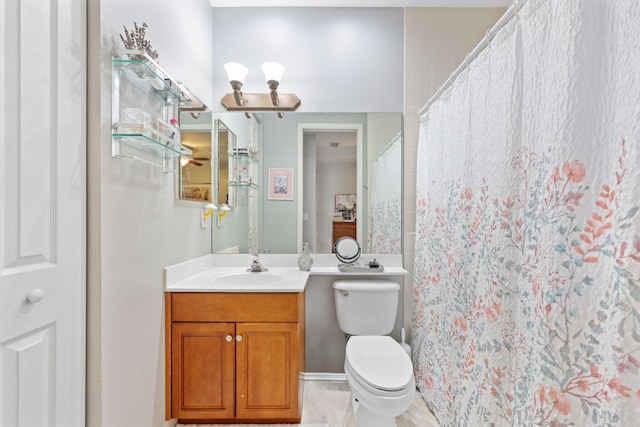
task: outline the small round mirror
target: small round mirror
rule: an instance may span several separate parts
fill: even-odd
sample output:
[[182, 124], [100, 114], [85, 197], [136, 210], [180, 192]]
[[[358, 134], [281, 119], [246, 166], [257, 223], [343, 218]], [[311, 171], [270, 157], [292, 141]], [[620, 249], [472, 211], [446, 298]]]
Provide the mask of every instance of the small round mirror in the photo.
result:
[[336, 240], [334, 244], [334, 251], [338, 259], [342, 262], [347, 264], [351, 264], [355, 262], [359, 258], [360, 254], [360, 247], [357, 241], [351, 237], [345, 236]]

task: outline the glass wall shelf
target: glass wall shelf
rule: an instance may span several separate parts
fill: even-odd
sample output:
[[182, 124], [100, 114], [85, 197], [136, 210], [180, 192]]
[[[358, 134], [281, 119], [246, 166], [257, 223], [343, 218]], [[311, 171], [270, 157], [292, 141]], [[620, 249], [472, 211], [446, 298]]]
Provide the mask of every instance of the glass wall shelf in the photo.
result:
[[196, 110], [205, 108], [204, 104], [179, 82], [173, 79], [152, 59], [144, 51], [123, 49], [114, 49], [112, 63], [115, 68], [126, 70], [137, 76], [141, 84], [146, 85], [151, 87], [151, 92], [168, 104], [177, 103], [181, 109], [192, 109]]
[[192, 150], [180, 144], [179, 129], [169, 124], [170, 120], [179, 116], [179, 111], [183, 109], [190, 110], [207, 108], [179, 82], [173, 79], [151, 58], [144, 52], [136, 50], [114, 49], [112, 56], [112, 156], [116, 158], [133, 158], [161, 167], [165, 173], [176, 171], [177, 158], [192, 155]]
[[228, 154], [230, 167], [233, 171], [228, 182], [229, 187], [234, 187], [238, 190], [245, 190], [258, 189], [259, 186], [255, 178], [257, 175], [257, 165], [258, 161], [257, 157], [257, 153], [251, 153], [242, 148], [237, 148], [230, 150]]
[[184, 155], [187, 156], [192, 154], [192, 150], [179, 144], [172, 138], [154, 129], [142, 124], [128, 123], [117, 123], [113, 125], [112, 141], [112, 153], [113, 157], [122, 158], [134, 158], [155, 165], [161, 165], [164, 173], [175, 172], [175, 167], [172, 161]]
[[244, 188], [245, 189], [249, 190], [250, 189], [257, 189], [259, 188], [258, 184], [251, 181], [229, 181], [228, 184], [231, 187], [236, 187], [240, 189]]
[[259, 159], [258, 158], [258, 153], [245, 148], [235, 148], [228, 153], [230, 157], [234, 158], [238, 158], [240, 160], [245, 160], [252, 163], [257, 163]]
[[177, 157], [183, 155], [188, 155], [192, 154], [192, 150], [184, 146], [179, 144], [172, 138], [154, 129], [142, 124], [128, 123], [115, 123], [112, 137], [117, 140], [137, 141], [141, 146], [161, 153], [166, 152], [168, 156]]

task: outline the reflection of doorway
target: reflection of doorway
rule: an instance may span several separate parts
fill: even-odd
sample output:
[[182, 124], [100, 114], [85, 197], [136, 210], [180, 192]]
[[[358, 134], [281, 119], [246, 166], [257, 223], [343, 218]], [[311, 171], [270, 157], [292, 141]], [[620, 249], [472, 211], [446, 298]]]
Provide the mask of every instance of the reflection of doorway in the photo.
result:
[[[312, 253], [331, 253], [333, 220], [336, 194], [357, 194], [357, 206], [362, 206], [362, 175], [361, 171], [362, 147], [362, 124], [330, 124], [299, 124], [299, 170], [304, 171], [298, 197], [298, 244], [300, 248], [303, 242], [309, 242]], [[362, 241], [362, 224], [356, 221], [358, 240]]]

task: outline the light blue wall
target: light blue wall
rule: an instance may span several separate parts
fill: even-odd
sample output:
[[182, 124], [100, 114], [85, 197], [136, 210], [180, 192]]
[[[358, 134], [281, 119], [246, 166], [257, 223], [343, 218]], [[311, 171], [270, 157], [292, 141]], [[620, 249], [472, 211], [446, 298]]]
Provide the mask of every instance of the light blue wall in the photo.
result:
[[249, 68], [243, 89], [246, 93], [264, 93], [268, 91], [261, 68], [262, 62], [278, 61], [286, 68], [279, 91], [283, 93], [296, 93], [302, 101], [298, 111], [309, 112], [403, 112], [404, 46], [403, 8], [331, 8], [283, 7], [279, 8], [213, 8], [213, 97], [216, 102], [210, 105], [215, 112], [223, 109], [219, 101], [231, 89], [223, 65], [227, 62], [240, 62]]
[[[263, 174], [261, 182], [266, 184], [268, 180], [268, 168], [285, 168], [294, 169], [294, 201], [268, 200], [268, 192], [265, 185], [261, 195], [263, 210], [263, 220], [268, 222], [268, 227], [261, 225], [263, 247], [268, 249], [273, 253], [298, 253], [302, 248], [297, 248], [298, 208], [296, 199], [300, 180], [298, 165], [298, 124], [303, 123], [336, 123], [363, 124], [363, 129], [367, 129], [367, 115], [363, 113], [343, 113], [327, 114], [306, 113], [302, 114], [285, 114], [281, 120], [274, 114], [265, 114], [262, 122], [263, 130]], [[366, 133], [362, 139], [366, 141]]]

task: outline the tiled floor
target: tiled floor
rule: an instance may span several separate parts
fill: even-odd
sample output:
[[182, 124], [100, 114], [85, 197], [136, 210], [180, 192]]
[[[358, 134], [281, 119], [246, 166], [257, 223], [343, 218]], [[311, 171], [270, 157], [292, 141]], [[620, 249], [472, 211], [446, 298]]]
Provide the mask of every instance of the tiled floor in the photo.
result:
[[[350, 393], [347, 382], [341, 381], [305, 381], [302, 421], [304, 423], [326, 423], [330, 427], [350, 427], [354, 426], [352, 407], [350, 401]], [[397, 427], [438, 427], [439, 425], [434, 415], [430, 412], [421, 396], [416, 391], [416, 398], [408, 411], [396, 419]]]
[[[350, 392], [346, 381], [305, 381], [302, 420], [301, 427], [317, 427], [321, 426], [334, 427], [353, 427], [354, 423], [352, 407], [350, 401]], [[439, 423], [427, 407], [421, 396], [416, 391], [416, 398], [409, 410], [396, 419], [397, 427], [439, 427]], [[241, 426], [242, 425], [226, 425], [226, 427]], [[178, 424], [179, 427], [191, 427], [182, 425]], [[207, 425], [201, 425], [197, 427], [207, 427]]]

